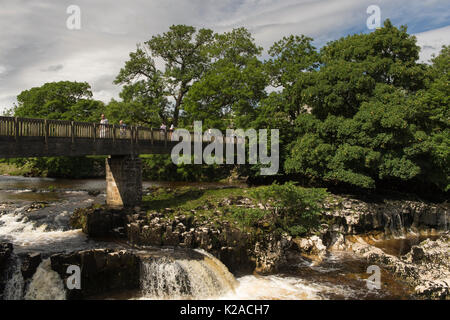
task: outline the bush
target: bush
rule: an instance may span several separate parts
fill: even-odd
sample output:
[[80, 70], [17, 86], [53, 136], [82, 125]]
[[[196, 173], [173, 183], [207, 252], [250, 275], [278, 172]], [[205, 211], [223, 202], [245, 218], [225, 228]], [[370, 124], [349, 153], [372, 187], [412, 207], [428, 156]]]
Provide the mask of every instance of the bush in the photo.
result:
[[158, 181], [218, 181], [227, 178], [230, 174], [232, 166], [218, 165], [208, 165], [204, 164], [200, 165], [190, 164], [181, 164], [177, 166], [173, 163], [170, 155], [163, 155], [155, 154], [153, 155], [147, 155], [141, 156], [143, 163], [143, 177], [145, 180]]
[[20, 167], [26, 166], [30, 169], [27, 175], [36, 176], [43, 176], [59, 178], [88, 178], [104, 176], [105, 172], [105, 157], [47, 157], [45, 158], [24, 158], [12, 159], [10, 162]]
[[265, 218], [267, 214], [268, 213], [260, 209], [246, 208], [233, 208], [232, 211], [232, 217], [241, 225], [247, 227], [254, 227], [259, 225]]
[[299, 236], [310, 232], [319, 225], [322, 209], [322, 204], [328, 194], [325, 189], [297, 187], [294, 182], [288, 182], [283, 185], [275, 183], [269, 186], [261, 187], [251, 191], [251, 195], [263, 205], [265, 209], [270, 211], [272, 216], [272, 220], [276, 226], [287, 232], [293, 236]]

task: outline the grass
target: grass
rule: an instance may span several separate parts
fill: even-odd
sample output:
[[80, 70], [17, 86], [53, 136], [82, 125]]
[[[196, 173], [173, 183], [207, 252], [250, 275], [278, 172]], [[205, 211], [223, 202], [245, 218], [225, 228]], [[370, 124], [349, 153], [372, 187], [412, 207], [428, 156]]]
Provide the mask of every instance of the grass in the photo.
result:
[[153, 189], [154, 190], [151, 195], [145, 196], [143, 200], [144, 206], [156, 210], [168, 208], [187, 210], [195, 209], [200, 206], [204, 206], [207, 204], [214, 205], [228, 197], [235, 197], [241, 195], [245, 195], [247, 189], [235, 188], [211, 189], [204, 189], [192, 187], [181, 187], [183, 188], [172, 189], [169, 191], [163, 188]]
[[200, 221], [208, 221], [214, 224], [226, 221], [245, 229], [252, 228], [257, 223], [263, 219], [266, 214], [264, 210], [252, 208], [246, 208], [235, 204], [227, 205], [222, 203], [226, 199], [236, 199], [240, 197], [250, 198], [256, 205], [256, 200], [252, 199], [247, 188], [202, 189], [193, 187], [184, 187], [180, 188], [167, 190], [163, 188], [154, 189], [150, 195], [144, 196], [143, 206], [149, 210], [154, 211], [160, 211], [170, 207], [173, 211], [165, 216], [166, 219], [171, 219], [176, 215], [183, 214], [187, 216], [193, 216]]
[[[262, 233], [278, 230], [287, 232], [293, 236], [303, 235], [314, 230], [320, 224], [322, 204], [327, 194], [325, 189], [305, 188], [298, 187], [291, 183], [283, 185], [275, 185], [250, 188], [229, 188], [207, 189], [192, 187], [172, 188], [153, 188], [148, 196], [144, 196], [143, 207], [151, 211], [164, 212], [163, 219], [171, 220], [176, 216], [184, 215], [188, 217], [194, 217], [196, 221], [219, 226], [224, 222], [231, 223], [244, 231]], [[262, 206], [263, 202], [266, 207]]]
[[27, 165], [23, 166], [18, 166], [14, 164], [5, 162], [4, 163], [0, 163], [0, 175], [1, 175], [22, 176], [28, 174], [32, 171], [31, 167]]

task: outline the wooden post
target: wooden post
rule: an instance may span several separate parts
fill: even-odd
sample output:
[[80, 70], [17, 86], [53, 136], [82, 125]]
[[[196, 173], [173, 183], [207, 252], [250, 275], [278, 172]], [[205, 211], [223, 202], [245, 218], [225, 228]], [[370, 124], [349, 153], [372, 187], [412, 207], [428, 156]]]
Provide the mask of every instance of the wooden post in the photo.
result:
[[96, 130], [97, 124], [95, 123], [93, 123], [93, 134], [94, 144], [96, 141]]
[[151, 129], [151, 145], [155, 144], [154, 143], [154, 139], [153, 128], [149, 128]]
[[76, 143], [75, 142], [75, 134], [74, 125], [74, 121], [71, 121], [71, 136], [72, 144]]
[[17, 117], [15, 117], [14, 120], [15, 136], [16, 143], [19, 139], [19, 121]]
[[164, 131], [165, 137], [165, 147], [167, 147], [167, 130]]
[[134, 150], [134, 127], [132, 126], [130, 126], [130, 138], [131, 142], [132, 150]]
[[49, 131], [49, 126], [48, 121], [46, 118], [44, 121], [44, 131], [45, 143], [46, 147], [48, 147], [48, 143]]

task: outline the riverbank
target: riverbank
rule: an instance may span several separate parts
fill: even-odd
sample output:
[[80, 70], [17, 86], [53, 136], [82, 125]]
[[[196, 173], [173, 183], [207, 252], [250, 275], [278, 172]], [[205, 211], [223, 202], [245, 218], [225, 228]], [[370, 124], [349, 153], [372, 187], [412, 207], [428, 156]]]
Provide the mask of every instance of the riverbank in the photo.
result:
[[2, 159], [0, 159], [0, 175], [13, 176], [35, 177], [46, 178], [86, 179], [91, 178], [98, 178], [105, 177], [105, 156], [87, 156], [85, 157], [58, 157], [36, 158]]
[[10, 176], [29, 176], [32, 172], [33, 171], [30, 165], [26, 165], [20, 166], [16, 164], [12, 163], [4, 162], [0, 162], [0, 177], [1, 175]]
[[[34, 158], [4, 159], [0, 159], [0, 175], [15, 176], [37, 177], [46, 178], [81, 179], [104, 178], [106, 173], [105, 168], [105, 162], [106, 156], [85, 156], [83, 157], [56, 157]], [[222, 165], [184, 165], [178, 166], [172, 163], [170, 155], [155, 155], [140, 155], [142, 162], [142, 176], [144, 180], [166, 182], [170, 181], [174, 182], [178, 181], [193, 182], [224, 182], [235, 181], [239, 183], [245, 182], [245, 178], [240, 178], [235, 167]]]

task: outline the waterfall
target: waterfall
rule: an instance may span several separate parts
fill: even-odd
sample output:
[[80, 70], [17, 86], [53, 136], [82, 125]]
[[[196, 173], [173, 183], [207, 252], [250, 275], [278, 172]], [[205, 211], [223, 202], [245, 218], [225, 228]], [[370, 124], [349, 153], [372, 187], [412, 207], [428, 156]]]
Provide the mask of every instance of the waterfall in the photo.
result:
[[3, 300], [21, 300], [23, 297], [23, 292], [25, 283], [21, 271], [21, 264], [20, 260], [17, 256], [13, 255], [11, 258], [11, 263], [7, 272], [7, 279], [6, 284], [4, 289], [4, 293]]
[[29, 285], [25, 297], [26, 300], [66, 300], [66, 294], [63, 281], [57, 273], [51, 269], [51, 263], [50, 259], [46, 259], [40, 264]]
[[223, 264], [217, 259], [205, 252], [199, 250], [200, 257], [192, 258], [188, 257], [180, 259], [176, 259], [169, 256], [157, 257], [159, 258], [150, 257], [142, 259], [141, 272], [141, 288], [144, 298], [155, 299], [204, 299], [217, 297], [234, 290], [236, 282], [233, 276]]

